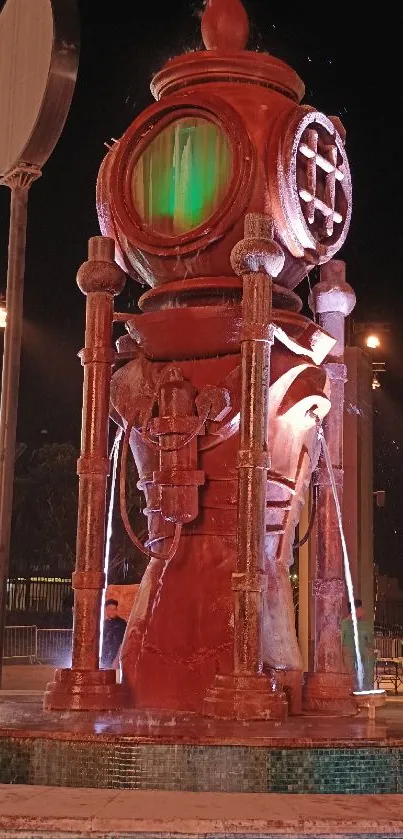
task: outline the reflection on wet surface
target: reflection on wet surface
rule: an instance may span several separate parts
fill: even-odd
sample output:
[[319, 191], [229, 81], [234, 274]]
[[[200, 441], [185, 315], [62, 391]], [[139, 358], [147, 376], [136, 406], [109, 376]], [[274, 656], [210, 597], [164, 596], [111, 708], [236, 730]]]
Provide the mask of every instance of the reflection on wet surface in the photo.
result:
[[320, 745], [349, 746], [353, 742], [393, 745], [403, 745], [403, 704], [396, 709], [390, 705], [378, 712], [376, 722], [372, 723], [363, 715], [350, 718], [342, 718], [311, 716], [292, 717], [284, 724], [269, 722], [238, 722], [205, 718], [188, 713], [174, 714], [170, 711], [150, 710], [128, 710], [121, 712], [44, 712], [41, 696], [13, 695], [3, 695], [0, 699], [0, 737], [16, 735], [27, 737], [47, 736], [51, 739], [73, 739], [88, 740], [101, 738], [112, 740], [119, 738], [133, 742], [240, 744], [289, 746]]

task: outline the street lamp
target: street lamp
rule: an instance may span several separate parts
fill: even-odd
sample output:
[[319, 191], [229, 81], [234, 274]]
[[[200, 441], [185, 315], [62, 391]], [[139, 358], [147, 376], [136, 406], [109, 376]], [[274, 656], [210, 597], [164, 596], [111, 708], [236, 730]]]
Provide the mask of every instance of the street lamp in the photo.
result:
[[363, 345], [370, 349], [378, 349], [382, 344], [385, 344], [385, 339], [391, 331], [391, 325], [389, 322], [377, 321], [370, 321], [368, 322], [352, 322], [352, 336], [353, 336], [359, 339], [353, 342], [361, 346]]
[[372, 390], [377, 390], [382, 386], [378, 375], [385, 372], [386, 368], [386, 362], [378, 360], [380, 355], [379, 350], [382, 350], [382, 344], [387, 346], [387, 339], [385, 342], [385, 336], [391, 331], [391, 327], [390, 323], [384, 322], [368, 322], [364, 323], [353, 323], [353, 335], [358, 336], [358, 343], [365, 347], [371, 357], [373, 374], [372, 385]]

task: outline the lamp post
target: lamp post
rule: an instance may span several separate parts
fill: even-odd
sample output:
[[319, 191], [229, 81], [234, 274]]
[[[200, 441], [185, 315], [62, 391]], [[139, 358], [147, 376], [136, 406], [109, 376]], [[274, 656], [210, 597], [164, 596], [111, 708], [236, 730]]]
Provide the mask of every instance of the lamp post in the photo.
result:
[[385, 351], [385, 344], [387, 351], [388, 343], [388, 335], [391, 331], [391, 324], [387, 322], [377, 322], [353, 322], [353, 336], [357, 336], [354, 343], [358, 346], [362, 346], [371, 359], [373, 376], [372, 383], [372, 391], [380, 388], [379, 374], [386, 372], [386, 362], [382, 360], [382, 356]]
[[[40, 175], [40, 171], [21, 166], [2, 179], [0, 183], [11, 188], [11, 204], [9, 238], [6, 307], [2, 309], [5, 330], [0, 411], [0, 568], [4, 571], [0, 575], [0, 641], [4, 634], [6, 589], [10, 547], [17, 420], [20, 362], [23, 318], [23, 298], [28, 191], [31, 183]], [[0, 659], [0, 684], [2, 663]]]

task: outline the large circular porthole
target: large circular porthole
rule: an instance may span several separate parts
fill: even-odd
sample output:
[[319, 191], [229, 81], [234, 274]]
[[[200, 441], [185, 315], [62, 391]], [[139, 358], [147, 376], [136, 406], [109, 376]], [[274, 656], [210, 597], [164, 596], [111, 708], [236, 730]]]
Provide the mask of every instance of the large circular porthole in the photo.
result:
[[247, 203], [253, 181], [252, 174], [255, 162], [255, 155], [245, 126], [236, 111], [219, 97], [209, 96], [209, 100], [193, 95], [191, 103], [186, 96], [171, 97], [169, 103], [156, 103], [131, 126], [120, 141], [112, 165], [110, 180], [112, 213], [122, 240], [129, 248], [167, 256], [172, 252], [177, 255], [200, 251], [219, 238], [237, 221]]
[[135, 163], [131, 176], [133, 205], [144, 225], [148, 230], [170, 237], [180, 236], [200, 226], [220, 207], [231, 183], [233, 171], [233, 159], [231, 147], [226, 133], [216, 124], [203, 117], [193, 116], [176, 119], [157, 134]]

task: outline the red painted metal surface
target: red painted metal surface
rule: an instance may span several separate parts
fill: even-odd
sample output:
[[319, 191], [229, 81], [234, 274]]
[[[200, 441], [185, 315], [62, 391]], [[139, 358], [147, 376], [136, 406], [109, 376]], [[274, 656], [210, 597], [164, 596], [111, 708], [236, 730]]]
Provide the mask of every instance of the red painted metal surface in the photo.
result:
[[[276, 241], [285, 246], [284, 266], [277, 280], [280, 285], [293, 289], [315, 264], [328, 261], [342, 245], [347, 234], [351, 211], [351, 185], [348, 163], [344, 148], [344, 130], [339, 120], [333, 120], [309, 107], [298, 104], [304, 93], [303, 83], [289, 66], [269, 55], [234, 48], [231, 52], [220, 48], [219, 44], [211, 50], [190, 53], [170, 60], [153, 80], [152, 91], [158, 101], [138, 117], [106, 156], [98, 177], [97, 204], [102, 233], [115, 237], [118, 260], [132, 276], [154, 287], [177, 280], [199, 279], [230, 275], [229, 253], [242, 238], [244, 217], [248, 212], [269, 213], [274, 219]], [[180, 117], [193, 115], [202, 117], [222, 127], [233, 153], [233, 179], [224, 202], [206, 222], [186, 235], [165, 238], [142, 223], [131, 196], [131, 181], [133, 169], [143, 150], [162, 129]], [[212, 28], [214, 16], [226, 18], [229, 8], [237, 15], [238, 0], [217, 0], [206, 8], [208, 28]]]
[[[199, 338], [196, 324], [186, 336], [189, 358], [177, 363], [186, 379], [200, 392], [208, 384], [226, 388], [230, 398], [230, 410], [220, 422], [207, 422], [204, 436], [199, 439], [198, 466], [205, 473], [205, 481], [199, 492], [199, 514], [193, 522], [184, 526], [177, 554], [169, 563], [152, 559], [146, 570], [129, 624], [123, 651], [123, 672], [135, 705], [204, 711], [204, 699], [217, 674], [231, 673], [233, 669], [234, 619], [232, 580], [237, 561], [237, 461], [239, 445], [239, 416], [241, 404], [240, 329], [238, 308], [233, 306], [234, 320], [232, 332], [238, 342], [238, 352], [221, 350], [215, 357], [206, 358], [198, 354]], [[309, 350], [303, 339], [310, 321], [294, 313], [276, 311], [274, 318], [301, 351], [300, 357], [275, 340], [271, 357], [269, 416], [271, 467], [266, 484], [264, 567], [267, 578], [263, 594], [263, 641], [262, 663], [271, 678], [277, 676], [286, 687], [293, 684], [296, 706], [301, 692], [301, 663], [295, 632], [294, 615], [288, 570], [292, 557], [291, 547], [302, 498], [308, 484], [317, 452], [315, 422], [306, 415], [316, 404], [319, 418], [328, 411], [326, 375], [305, 355]], [[138, 431], [132, 433], [131, 444], [146, 495], [150, 540], [152, 550], [164, 552], [173, 535], [173, 527], [161, 515], [159, 493], [151, 479], [158, 467], [158, 453], [149, 447], [142, 437], [141, 430], [155, 383], [167, 362], [148, 359], [138, 347], [135, 358], [114, 374], [112, 381], [112, 399], [115, 415], [134, 420]], [[156, 331], [154, 341], [155, 356], [160, 356], [159, 343], [165, 344], [165, 335]], [[253, 510], [249, 505], [242, 512], [246, 527]], [[148, 316], [145, 312], [138, 319], [144, 326]], [[219, 330], [220, 321], [218, 312], [215, 327]], [[324, 353], [327, 347], [327, 339], [324, 335]]]
[[56, 671], [55, 681], [48, 685], [45, 697], [45, 707], [49, 709], [70, 708], [74, 710], [107, 709], [123, 706], [124, 688], [116, 683], [116, 670], [99, 671], [99, 648], [102, 592], [105, 586], [104, 561], [105, 539], [106, 490], [109, 469], [108, 448], [109, 400], [111, 370], [114, 357], [112, 345], [113, 296], [121, 292], [125, 283], [125, 277], [114, 261], [114, 241], [101, 237], [93, 237], [89, 243], [89, 260], [79, 268], [77, 281], [82, 292], [87, 295], [85, 346], [80, 355], [84, 370], [81, 454], [78, 464], [79, 484], [79, 507], [77, 531], [76, 569], [72, 579], [75, 593], [72, 668]]
[[[340, 532], [330, 479], [325, 461], [321, 458], [314, 479], [318, 487], [316, 568], [314, 584], [315, 606], [315, 659], [314, 672], [309, 674], [306, 681], [304, 703], [307, 710], [341, 714], [355, 713], [356, 704], [352, 694], [352, 677], [344, 672], [341, 653], [340, 630], [346, 596], [346, 589]], [[313, 289], [311, 304], [318, 316], [322, 327], [332, 334], [336, 342], [324, 365], [330, 384], [331, 409], [324, 422], [324, 433], [333, 469], [340, 505], [342, 505], [343, 483], [343, 426], [344, 386], [346, 379], [346, 368], [344, 364], [345, 320], [355, 306], [355, 293], [345, 280], [345, 267], [344, 262], [333, 260], [321, 269], [321, 280]]]
[[[158, 101], [137, 118], [104, 159], [97, 183], [97, 207], [102, 233], [114, 239], [116, 260], [130, 275], [153, 287], [140, 298], [141, 315], [114, 314], [115, 319], [127, 321], [128, 337], [118, 343], [122, 363], [111, 379], [111, 416], [126, 429], [146, 500], [149, 562], [130, 617], [122, 651], [123, 681], [132, 707], [165, 708], [242, 719], [284, 719], [287, 704], [292, 713], [301, 712], [302, 662], [297, 640], [289, 571], [296, 526], [319, 454], [317, 427], [329, 411], [331, 389], [323, 362], [338, 338], [298, 313], [301, 303], [293, 290], [312, 267], [331, 259], [346, 238], [351, 212], [351, 186], [342, 125], [301, 104], [304, 86], [292, 69], [274, 57], [245, 51], [247, 19], [239, 0], [209, 0], [201, 23], [207, 49], [170, 60], [154, 79], [152, 89]], [[142, 155], [163, 129], [182, 117], [207, 120], [223, 132], [231, 150], [232, 173], [227, 192], [208, 218], [178, 235], [163, 236], [133, 201], [133, 173]], [[101, 575], [101, 541], [106, 473], [96, 468], [106, 456], [104, 441], [111, 358], [112, 291], [102, 285], [109, 270], [98, 268], [92, 287], [98, 333], [88, 344], [103, 345], [105, 353], [97, 399], [84, 394], [84, 434], [99, 427], [91, 468], [80, 480], [92, 490], [80, 497], [79, 546], [75, 581], [77, 590], [73, 672], [96, 674], [97, 641], [92, 633], [99, 617]], [[50, 691], [49, 707], [69, 707], [67, 683], [76, 696], [77, 675], [64, 674]], [[330, 574], [339, 561], [333, 530], [319, 564]], [[318, 672], [334, 652], [335, 637], [327, 647], [324, 631], [318, 639]], [[326, 533], [330, 503], [328, 490], [318, 512]], [[340, 438], [339, 419], [329, 419], [331, 450]], [[90, 556], [88, 531], [96, 548]], [[88, 348], [88, 370], [94, 360]]]

